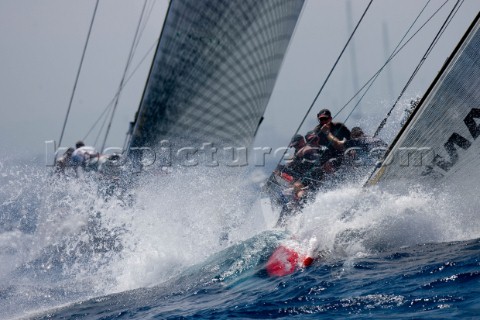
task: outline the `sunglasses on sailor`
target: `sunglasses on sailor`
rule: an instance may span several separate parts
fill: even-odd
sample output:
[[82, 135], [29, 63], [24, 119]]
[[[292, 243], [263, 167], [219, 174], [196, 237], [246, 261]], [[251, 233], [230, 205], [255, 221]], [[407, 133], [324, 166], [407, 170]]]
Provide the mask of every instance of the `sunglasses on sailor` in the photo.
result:
[[319, 117], [318, 120], [320, 122], [326, 122], [331, 118], [327, 117]]

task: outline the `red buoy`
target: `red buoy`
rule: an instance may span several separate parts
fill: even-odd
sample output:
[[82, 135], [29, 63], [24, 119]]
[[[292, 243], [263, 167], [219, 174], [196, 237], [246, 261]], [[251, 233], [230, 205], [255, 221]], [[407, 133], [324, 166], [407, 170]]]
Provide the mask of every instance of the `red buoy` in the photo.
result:
[[313, 263], [314, 259], [311, 257], [301, 253], [294, 249], [283, 245], [280, 245], [272, 254], [268, 260], [266, 266], [266, 270], [269, 276], [284, 276], [288, 275], [292, 273], [299, 268], [308, 267]]
[[297, 267], [298, 261], [298, 253], [292, 249], [283, 246], [279, 246], [272, 254], [267, 262], [266, 267], [267, 273], [271, 276], [284, 276], [293, 273]]

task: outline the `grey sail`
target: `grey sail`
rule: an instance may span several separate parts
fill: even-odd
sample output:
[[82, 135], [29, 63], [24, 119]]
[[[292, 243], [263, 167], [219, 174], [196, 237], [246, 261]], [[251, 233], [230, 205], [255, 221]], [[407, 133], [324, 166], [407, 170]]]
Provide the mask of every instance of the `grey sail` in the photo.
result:
[[471, 190], [472, 184], [476, 185], [480, 178], [480, 30], [479, 15], [474, 21], [421, 101], [415, 112], [394, 143], [382, 166], [370, 180], [370, 184], [379, 183], [397, 183], [402, 180], [428, 186], [464, 186]]
[[208, 142], [246, 146], [252, 141], [269, 99], [285, 53], [303, 5], [304, 0], [171, 0], [157, 50], [134, 126], [130, 146], [154, 146], [162, 139], [175, 139], [193, 143]]

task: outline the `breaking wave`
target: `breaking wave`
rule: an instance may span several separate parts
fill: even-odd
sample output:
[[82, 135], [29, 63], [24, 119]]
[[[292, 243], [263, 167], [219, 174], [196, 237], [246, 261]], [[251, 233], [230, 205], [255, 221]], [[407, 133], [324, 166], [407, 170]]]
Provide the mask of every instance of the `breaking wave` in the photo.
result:
[[[96, 180], [88, 175], [83, 179], [54, 179], [42, 168], [4, 164], [0, 166], [2, 180], [0, 187], [0, 260], [0, 308], [7, 317], [18, 316], [60, 305], [138, 288], [153, 287], [182, 276], [187, 282], [200, 277], [198, 273], [206, 275], [214, 282], [238, 277], [263, 261], [283, 236], [263, 232], [273, 229], [270, 220], [264, 215], [259, 204], [261, 173], [227, 168], [189, 168], [181, 170], [148, 172], [136, 177], [132, 189], [107, 197], [101, 191]], [[451, 191], [426, 190], [410, 186], [401, 193], [392, 193], [376, 188], [363, 189], [352, 186], [344, 187], [321, 194], [298, 215], [292, 218], [286, 228], [289, 234], [312, 245], [326, 259], [341, 259], [345, 261], [376, 254], [393, 249], [428, 243], [447, 242], [480, 238], [480, 224], [475, 218], [476, 206], [464, 202], [462, 196]], [[218, 252], [223, 252], [208, 269], [193, 267], [206, 263]], [[222, 263], [230, 265], [221, 269]]]
[[293, 219], [288, 227], [292, 233], [301, 238], [315, 239], [317, 246], [317, 250], [329, 252], [334, 255], [353, 257], [422, 244], [458, 241], [480, 238], [480, 224], [475, 217], [478, 213], [473, 202], [466, 203], [463, 193], [450, 190], [438, 190], [426, 189], [420, 186], [409, 186], [398, 193], [398, 187], [395, 192], [386, 191], [377, 187], [363, 188], [347, 186], [342, 188], [317, 195], [315, 201], [304, 208], [302, 214]]

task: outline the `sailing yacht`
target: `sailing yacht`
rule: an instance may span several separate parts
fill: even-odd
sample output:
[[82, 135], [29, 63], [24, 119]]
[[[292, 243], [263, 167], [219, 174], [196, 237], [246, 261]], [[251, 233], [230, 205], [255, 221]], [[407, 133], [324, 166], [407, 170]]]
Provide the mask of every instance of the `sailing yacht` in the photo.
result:
[[[480, 84], [479, 54], [480, 44], [479, 18], [478, 14], [420, 101], [415, 101], [413, 111], [393, 142], [377, 164], [377, 168], [371, 166], [363, 171], [363, 179], [356, 179], [358, 184], [375, 185], [394, 190], [407, 190], [414, 185], [431, 190], [442, 186], [459, 190], [471, 199], [475, 198], [476, 183], [479, 179], [478, 160], [479, 146], [476, 140], [480, 134], [480, 108], [478, 104], [480, 94], [477, 89]], [[273, 174], [267, 182], [265, 192], [272, 198], [275, 205], [283, 210], [298, 212], [302, 210], [302, 205], [295, 205], [291, 194], [285, 195], [285, 190], [295, 190], [294, 186], [284, 176]], [[333, 177], [334, 182], [345, 181], [345, 177], [338, 174], [338, 178]], [[326, 185], [327, 191], [336, 185], [331, 183]], [[347, 177], [346, 181], [353, 181]]]
[[[390, 147], [381, 164], [366, 181], [366, 186], [378, 186], [385, 190], [403, 192], [414, 186], [437, 192], [440, 190], [455, 193], [468, 203], [478, 203], [478, 182], [480, 178], [479, 162], [480, 146], [479, 142], [480, 130], [480, 58], [480, 12], [466, 32], [423, 97], [418, 103], [410, 116]], [[317, 258], [321, 258], [323, 253], [313, 253], [307, 242], [292, 237], [285, 242], [280, 244], [270, 257], [266, 266], [267, 272], [272, 276], [283, 276], [294, 272], [297, 268], [307, 267]], [[288, 187], [288, 183], [281, 185], [282, 177], [272, 175], [267, 186], [267, 191], [277, 204], [282, 204], [278, 194]], [[343, 217], [348, 217], [350, 213], [346, 212]]]

